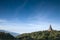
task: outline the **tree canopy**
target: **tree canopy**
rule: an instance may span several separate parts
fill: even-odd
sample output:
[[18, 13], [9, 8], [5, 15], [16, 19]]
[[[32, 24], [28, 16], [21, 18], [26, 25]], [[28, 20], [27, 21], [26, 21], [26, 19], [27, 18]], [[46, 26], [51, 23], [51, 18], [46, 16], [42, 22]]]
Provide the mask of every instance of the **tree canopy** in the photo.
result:
[[38, 32], [26, 33], [22, 34], [17, 36], [18, 39], [23, 40], [60, 40], [60, 31], [38, 31]]

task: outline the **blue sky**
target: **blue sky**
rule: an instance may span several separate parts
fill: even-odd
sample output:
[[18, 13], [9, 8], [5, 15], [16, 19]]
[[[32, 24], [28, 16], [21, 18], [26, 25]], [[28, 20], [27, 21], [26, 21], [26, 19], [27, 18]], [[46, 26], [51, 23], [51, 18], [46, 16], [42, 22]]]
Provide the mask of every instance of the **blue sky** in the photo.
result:
[[50, 24], [51, 24], [53, 29], [58, 30], [60, 30], [60, 1], [58, 0], [0, 0], [0, 29], [6, 30], [19, 33], [27, 33], [35, 31], [47, 30], [48, 29]]

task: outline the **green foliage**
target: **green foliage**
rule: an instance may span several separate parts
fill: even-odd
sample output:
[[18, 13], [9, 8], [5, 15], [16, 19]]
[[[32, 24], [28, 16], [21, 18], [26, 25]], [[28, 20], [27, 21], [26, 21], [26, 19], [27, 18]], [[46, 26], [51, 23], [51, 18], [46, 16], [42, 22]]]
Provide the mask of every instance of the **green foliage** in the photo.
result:
[[21, 40], [60, 40], [60, 31], [38, 31], [40, 32], [35, 32], [22, 34], [16, 37], [19, 38]]
[[38, 32], [26, 33], [22, 34], [17, 36], [16, 38], [12, 36], [12, 35], [8, 33], [0, 32], [0, 40], [60, 40], [60, 31], [38, 31]]

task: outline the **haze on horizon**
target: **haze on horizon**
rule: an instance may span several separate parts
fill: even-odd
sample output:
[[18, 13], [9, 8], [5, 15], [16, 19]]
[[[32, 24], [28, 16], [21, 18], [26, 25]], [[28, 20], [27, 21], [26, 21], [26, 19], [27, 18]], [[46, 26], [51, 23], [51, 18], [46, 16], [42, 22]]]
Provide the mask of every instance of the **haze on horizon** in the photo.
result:
[[58, 30], [60, 30], [60, 0], [0, 0], [0, 29], [6, 30], [19, 33], [26, 33], [35, 31], [46, 30], [48, 29], [50, 24], [51, 24], [53, 29]]

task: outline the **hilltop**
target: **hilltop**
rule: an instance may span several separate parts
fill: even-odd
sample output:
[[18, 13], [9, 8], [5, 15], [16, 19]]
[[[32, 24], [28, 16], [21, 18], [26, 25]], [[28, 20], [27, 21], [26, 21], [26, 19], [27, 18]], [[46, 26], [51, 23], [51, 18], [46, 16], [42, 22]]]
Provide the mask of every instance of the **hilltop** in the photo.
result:
[[18, 39], [23, 40], [60, 40], [60, 31], [53, 30], [51, 24], [48, 30], [35, 32], [29, 33], [25, 33], [17, 36]]
[[38, 31], [38, 32], [26, 33], [22, 34], [17, 36], [18, 39], [23, 40], [60, 40], [60, 31]]

